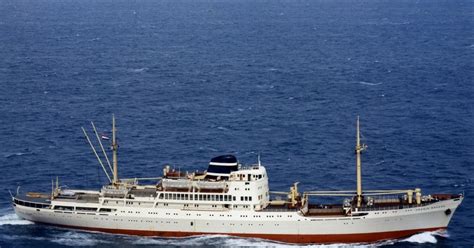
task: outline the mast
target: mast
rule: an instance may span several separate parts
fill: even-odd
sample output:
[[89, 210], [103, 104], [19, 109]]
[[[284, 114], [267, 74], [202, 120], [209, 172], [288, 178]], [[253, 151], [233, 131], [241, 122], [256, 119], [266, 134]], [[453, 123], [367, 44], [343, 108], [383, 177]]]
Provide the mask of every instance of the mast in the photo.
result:
[[362, 201], [362, 190], [361, 161], [361, 152], [363, 148], [360, 143], [360, 136], [359, 119], [359, 115], [357, 118], [357, 125], [356, 130], [357, 128], [356, 135], [356, 149], [355, 147], [356, 153], [356, 160], [357, 180], [357, 207], [361, 207]]
[[113, 184], [116, 185], [118, 184], [118, 171], [117, 158], [117, 154], [118, 146], [116, 140], [116, 134], [115, 121], [115, 117], [113, 113], [112, 118], [112, 141], [113, 159]]

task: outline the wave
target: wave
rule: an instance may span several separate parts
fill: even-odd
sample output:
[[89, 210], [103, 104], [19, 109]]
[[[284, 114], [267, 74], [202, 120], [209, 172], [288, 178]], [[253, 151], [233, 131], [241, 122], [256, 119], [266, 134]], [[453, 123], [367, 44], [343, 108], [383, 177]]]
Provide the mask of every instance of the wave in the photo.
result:
[[151, 238], [141, 237], [131, 241], [132, 244], [137, 245], [185, 246], [198, 246], [221, 247], [269, 247], [290, 248], [294, 247], [323, 248], [352, 248], [373, 247], [377, 247], [387, 245], [392, 245], [394, 241], [387, 241], [371, 244], [362, 244], [358, 243], [348, 244], [320, 244], [322, 245], [314, 244], [297, 244], [285, 243], [255, 238], [243, 238], [225, 235], [203, 235], [199, 236], [196, 236], [184, 238]]
[[138, 246], [195, 246], [224, 247], [270, 247], [289, 248], [293, 247], [324, 248], [350, 248], [375, 247], [391, 246], [397, 243], [401, 243], [405, 242], [419, 244], [437, 244], [437, 236], [448, 237], [448, 233], [440, 231], [419, 233], [404, 239], [396, 240], [389, 240], [368, 244], [357, 243], [349, 244], [306, 244], [307, 245], [285, 243], [255, 238], [243, 238], [226, 235], [204, 235], [181, 238], [159, 238], [127, 236], [120, 235], [116, 238], [110, 239], [116, 235], [109, 236], [109, 234], [94, 233], [71, 231], [60, 232], [62, 233], [40, 237], [21, 235], [10, 235], [6, 236], [2, 235], [1, 239], [8, 240], [16, 240], [20, 239], [25, 240], [47, 241], [66, 246], [96, 246], [100, 244], [110, 244], [123, 242]]
[[29, 225], [34, 224], [33, 222], [19, 218], [15, 213], [8, 213], [8, 214], [1, 216], [0, 217], [0, 226], [7, 225]]
[[17, 156], [30, 155], [34, 154], [31, 152], [17, 152], [15, 153], [9, 153], [4, 155], [5, 158], [9, 158]]
[[363, 24], [365, 25], [369, 25], [382, 26], [386, 25], [395, 26], [404, 25], [408, 25], [412, 24], [412, 23], [408, 21], [402, 22], [393, 22], [386, 20], [380, 20], [382, 21], [374, 22], [367, 22]]
[[35, 236], [21, 235], [1, 234], [0, 236], [0, 240], [5, 241], [12, 241], [12, 243], [16, 240], [28, 240], [41, 241], [50, 240], [46, 237], [39, 237]]
[[252, 238], [241, 238], [232, 236], [224, 235], [201, 235], [197, 236], [182, 238], [145, 238], [145, 237], [137, 239], [131, 242], [136, 245], [169, 245], [176, 246], [174, 245], [185, 246], [202, 246], [235, 247], [243, 247], [241, 246], [250, 247], [248, 246], [256, 247], [294, 247], [295, 245], [288, 244], [284, 244], [275, 242]]
[[95, 239], [94, 240], [93, 235], [86, 233], [81, 232], [69, 231], [56, 236], [52, 239], [49, 241], [62, 245], [71, 246], [75, 247], [80, 246], [95, 246], [100, 243], [110, 243], [110, 242], [103, 239]]
[[74, 247], [85, 246], [96, 246], [99, 244], [108, 243], [112, 242], [102, 239], [94, 238], [92, 234], [83, 233], [79, 232], [70, 231], [66, 232], [57, 234], [56, 233], [45, 236], [20, 235], [1, 235], [0, 240], [6, 240], [14, 242], [16, 240], [30, 240], [42, 242], [52, 242], [64, 246], [70, 246]]
[[445, 238], [450, 236], [444, 231], [435, 231], [431, 232], [425, 232], [413, 235], [407, 238], [398, 240], [387, 240], [369, 244], [356, 243], [348, 244], [339, 243], [333, 244], [309, 244], [305, 245], [285, 243], [255, 238], [242, 238], [225, 235], [204, 235], [182, 238], [151, 238], [141, 237], [132, 241], [133, 244], [140, 245], [168, 245], [191, 246], [208, 246], [231, 247], [278, 247], [282, 248], [287, 247], [336, 248], [345, 248], [380, 247], [389, 245], [393, 245], [397, 243], [404, 242], [420, 244], [426, 243], [435, 244], [437, 243], [437, 236], [445, 237]]
[[425, 232], [417, 234], [414, 235], [403, 240], [401, 240], [401, 242], [405, 242], [416, 243], [420, 244], [427, 243], [435, 244], [437, 243], [437, 239], [436, 236], [440, 236], [445, 238], [449, 237], [448, 233], [445, 231], [435, 231], [431, 232]]
[[373, 83], [362, 81], [358, 81], [360, 82], [356, 82], [363, 85], [374, 86], [380, 85], [383, 83]]
[[153, 238], [141, 237], [136, 239], [132, 241], [133, 244], [140, 245], [169, 245], [190, 246], [199, 246], [203, 245], [212, 246], [217, 245], [221, 246], [225, 243], [227, 239], [232, 238], [231, 236], [223, 235], [201, 235], [199, 236], [195, 236], [183, 238]]
[[130, 69], [130, 72], [137, 73], [139, 73], [147, 71], [149, 68], [145, 67], [141, 68]]

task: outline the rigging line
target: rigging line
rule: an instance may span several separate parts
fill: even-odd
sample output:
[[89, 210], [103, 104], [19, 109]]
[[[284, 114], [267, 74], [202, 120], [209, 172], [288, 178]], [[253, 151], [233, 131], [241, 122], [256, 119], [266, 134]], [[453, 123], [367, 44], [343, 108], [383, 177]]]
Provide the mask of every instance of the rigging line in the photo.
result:
[[106, 160], [108, 165], [111, 172], [112, 174], [113, 172], [113, 170], [110, 162], [106, 152], [104, 148], [95, 126], [93, 122], [91, 121], [92, 126], [95, 134], [100, 146]]
[[107, 171], [96, 151], [96, 150], [90, 140], [89, 137], [86, 132], [84, 128], [82, 127], [81, 127], [87, 140], [91, 147], [93, 151], [93, 152], [98, 160], [98, 161], [102, 167], [104, 172], [106, 175], [109, 181], [112, 182], [112, 181], [108, 173], [107, 172]]

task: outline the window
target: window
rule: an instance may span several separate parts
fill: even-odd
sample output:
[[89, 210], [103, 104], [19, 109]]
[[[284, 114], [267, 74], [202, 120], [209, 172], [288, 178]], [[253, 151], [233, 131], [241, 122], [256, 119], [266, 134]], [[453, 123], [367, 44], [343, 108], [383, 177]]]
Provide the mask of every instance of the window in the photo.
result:
[[97, 208], [82, 207], [76, 207], [76, 211], [95, 211], [93, 212], [97, 211]]
[[[55, 206], [54, 209], [63, 210], [67, 210], [71, 211], [75, 208], [74, 207], [66, 206]], [[26, 203], [29, 204], [26, 206], [31, 206], [30, 203]]]
[[111, 212], [116, 211], [116, 209], [104, 208], [102, 208], [98, 211], [101, 212]]

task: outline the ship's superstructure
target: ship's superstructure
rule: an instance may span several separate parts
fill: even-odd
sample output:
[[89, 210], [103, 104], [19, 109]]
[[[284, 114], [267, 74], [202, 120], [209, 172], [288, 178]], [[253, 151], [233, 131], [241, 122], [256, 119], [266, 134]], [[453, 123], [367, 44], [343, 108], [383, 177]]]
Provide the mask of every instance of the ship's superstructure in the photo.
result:
[[[312, 191], [299, 193], [297, 182], [291, 187], [289, 192], [273, 192], [269, 190], [268, 175], [265, 168], [260, 162], [249, 166], [242, 166], [234, 155], [225, 155], [213, 158], [209, 163], [207, 170], [202, 172], [184, 172], [165, 166], [162, 177], [150, 178], [119, 179], [118, 175], [117, 154], [114, 119], [112, 145], [113, 155], [112, 164], [109, 160], [94, 125], [94, 130], [107, 163], [103, 163], [84, 129], [84, 132], [110, 183], [98, 191], [61, 189], [57, 181], [50, 194], [35, 193], [19, 194], [12, 197], [14, 210], [20, 217], [34, 222], [81, 229], [134, 235], [180, 237], [193, 235], [214, 234], [224, 234], [245, 237], [254, 237], [296, 243], [370, 242], [379, 240], [399, 238], [424, 231], [446, 229], [454, 212], [462, 201], [463, 195], [440, 194], [422, 195], [420, 189], [400, 190], [362, 190], [361, 164], [360, 153], [366, 147], [360, 144], [358, 120], [356, 149], [357, 161], [357, 190], [335, 191]], [[341, 197], [343, 199], [333, 204], [318, 202], [319, 197]], [[146, 181], [152, 182], [147, 184], [142, 184]]]

